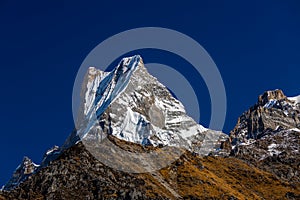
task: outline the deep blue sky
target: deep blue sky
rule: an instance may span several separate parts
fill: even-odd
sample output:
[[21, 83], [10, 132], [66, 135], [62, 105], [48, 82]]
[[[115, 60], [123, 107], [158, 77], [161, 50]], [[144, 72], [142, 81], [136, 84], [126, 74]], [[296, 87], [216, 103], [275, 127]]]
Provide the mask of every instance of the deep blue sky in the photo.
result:
[[[122, 31], [136, 27], [155, 26], [169, 28], [185, 33], [200, 43], [209, 53], [219, 68], [225, 84], [228, 102], [228, 110], [224, 131], [229, 132], [234, 126], [239, 115], [251, 105], [255, 103], [258, 95], [266, 90], [280, 88], [289, 96], [299, 95], [300, 53], [300, 4], [297, 0], [293, 1], [248, 1], [211, 1], [192, 3], [185, 1], [125, 1], [104, 1], [91, 1], [79, 3], [72, 1], [23, 1], [0, 0], [0, 59], [1, 122], [0, 159], [0, 185], [5, 184], [25, 154], [39, 164], [46, 149], [56, 144], [61, 145], [74, 126], [72, 116], [72, 93], [73, 85], [78, 68], [85, 57], [95, 46], [108, 37]], [[146, 52], [139, 52], [146, 61], [166, 62], [168, 64], [184, 63], [173, 55], [164, 55], [158, 51], [150, 53]], [[210, 117], [208, 92], [200, 80], [198, 90], [202, 90], [203, 101], [201, 107], [202, 124], [207, 125]]]

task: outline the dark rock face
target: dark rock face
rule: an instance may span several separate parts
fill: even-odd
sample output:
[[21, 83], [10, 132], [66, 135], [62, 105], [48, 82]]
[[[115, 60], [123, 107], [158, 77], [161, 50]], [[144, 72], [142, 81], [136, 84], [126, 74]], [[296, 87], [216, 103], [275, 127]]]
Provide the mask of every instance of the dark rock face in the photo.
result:
[[274, 91], [268, 91], [259, 96], [257, 103], [247, 111], [243, 113], [239, 119], [237, 124], [230, 134], [231, 141], [226, 144], [231, 143], [232, 147], [231, 156], [233, 156], [246, 161], [262, 169], [270, 172], [285, 181], [290, 182], [299, 186], [300, 180], [299, 176], [300, 156], [299, 150], [300, 142], [300, 104], [286, 97], [281, 90], [276, 90]]
[[270, 172], [274, 174], [282, 180], [297, 184], [299, 185], [300, 181], [300, 156], [299, 151], [300, 141], [299, 132], [293, 131], [283, 130], [281, 131], [273, 132], [254, 142], [248, 145], [239, 145], [232, 151], [231, 155], [235, 157], [246, 161], [262, 169]]
[[295, 105], [285, 96], [281, 90], [276, 90], [274, 91], [268, 91], [263, 94], [259, 96], [258, 101], [255, 105], [241, 115], [238, 120], [237, 124], [230, 134], [233, 146], [238, 143], [242, 143], [250, 139], [258, 139], [269, 133], [271, 131], [275, 131], [279, 129], [283, 129], [300, 128], [300, 105]]
[[267, 91], [263, 94], [258, 97], [258, 102], [257, 104], [261, 106], [263, 106], [267, 104], [270, 100], [287, 100], [287, 98], [284, 94], [282, 90], [280, 90], [276, 89], [278, 90], [268, 91]]
[[[70, 148], [60, 155], [58, 159], [53, 162], [30, 177], [18, 187], [8, 193], [8, 199], [36, 199], [40, 198], [53, 199], [151, 199], [146, 193], [145, 186], [147, 185], [144, 180], [131, 174], [127, 174], [122, 172], [116, 171], [107, 167], [98, 161], [87, 151], [85, 149], [81, 142]], [[167, 199], [168, 195], [163, 196], [154, 192], [150, 195], [156, 199]], [[147, 187], [151, 190], [151, 185]]]
[[[176, 161], [168, 166], [156, 172], [140, 174], [132, 174], [114, 170], [104, 165], [93, 157], [84, 147], [81, 142], [66, 150], [54, 161], [47, 166], [31, 176], [27, 180], [11, 191], [4, 191], [0, 192], [0, 199], [106, 199], [270, 199], [274, 198], [281, 199], [295, 199], [300, 197], [300, 190], [287, 183], [281, 181], [273, 175], [248, 165], [243, 161], [233, 158], [209, 157], [202, 158], [187, 151]], [[131, 151], [141, 151], [142, 146], [136, 148], [131, 146]], [[154, 151], [160, 149], [151, 149]]]

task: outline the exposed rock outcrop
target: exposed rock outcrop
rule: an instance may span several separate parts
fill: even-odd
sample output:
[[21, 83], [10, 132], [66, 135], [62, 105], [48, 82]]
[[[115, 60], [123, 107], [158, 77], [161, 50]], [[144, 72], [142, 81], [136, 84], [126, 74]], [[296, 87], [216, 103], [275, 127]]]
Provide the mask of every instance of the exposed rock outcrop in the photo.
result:
[[243, 113], [238, 120], [237, 124], [230, 134], [231, 141], [227, 142], [227, 146], [231, 142], [232, 147], [231, 156], [233, 156], [246, 161], [262, 169], [270, 172], [285, 181], [290, 182], [299, 186], [300, 180], [300, 155], [299, 151], [300, 143], [300, 103], [293, 98], [286, 97], [281, 90], [276, 90], [272, 91], [268, 91], [259, 96], [257, 103], [247, 111]]

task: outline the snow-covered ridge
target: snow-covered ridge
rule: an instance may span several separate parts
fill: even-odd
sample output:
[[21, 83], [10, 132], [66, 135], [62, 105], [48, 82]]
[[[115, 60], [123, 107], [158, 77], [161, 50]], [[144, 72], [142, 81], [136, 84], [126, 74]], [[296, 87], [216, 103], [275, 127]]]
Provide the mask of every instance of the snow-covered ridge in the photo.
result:
[[[267, 91], [268, 97], [269, 99], [265, 103], [263, 106], [263, 107], [268, 109], [273, 108], [277, 108], [290, 106], [293, 107], [297, 106], [297, 104], [300, 104], [300, 95], [293, 97], [287, 97], [281, 92], [283, 91], [276, 89], [278, 90], [271, 91]], [[277, 91], [282, 91], [277, 93], [279, 93], [279, 95], [278, 96], [270, 95], [276, 92]]]
[[300, 95], [293, 97], [288, 97], [289, 100], [294, 102], [294, 104], [299, 104], [300, 102]]
[[141, 61], [141, 57], [139, 55], [127, 58], [123, 58], [116, 68], [110, 72], [104, 72], [93, 67], [90, 67], [87, 73], [86, 79], [83, 84], [83, 88], [82, 95], [84, 97], [82, 105], [83, 109], [83, 116], [79, 114], [76, 127], [80, 135], [82, 136], [88, 132], [107, 108], [115, 99], [119, 95], [123, 92], [127, 85], [133, 72], [135, 71], [137, 67], [139, 62]]
[[96, 109], [96, 116], [99, 117], [109, 105], [113, 102], [116, 97], [122, 93], [127, 86], [129, 81], [132, 74], [136, 69], [140, 60], [140, 56], [132, 56], [134, 57], [126, 58], [122, 59], [122, 60], [118, 66], [110, 73], [102, 79], [98, 87], [98, 89], [96, 93], [94, 104]]

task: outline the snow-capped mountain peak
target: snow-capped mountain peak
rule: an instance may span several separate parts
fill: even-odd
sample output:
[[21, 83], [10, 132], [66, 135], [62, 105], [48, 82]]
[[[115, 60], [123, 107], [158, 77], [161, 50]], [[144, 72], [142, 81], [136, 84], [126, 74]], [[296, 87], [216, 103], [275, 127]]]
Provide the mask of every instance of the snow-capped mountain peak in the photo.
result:
[[193, 149], [192, 142], [196, 136], [204, 140], [206, 132], [214, 133], [219, 136], [221, 133], [209, 130], [200, 125], [187, 115], [184, 106], [175, 98], [171, 94], [167, 88], [154, 77], [148, 73], [140, 56], [132, 56], [134, 57], [123, 58], [116, 68], [110, 72], [103, 72], [94, 68], [90, 68], [86, 74], [81, 93], [82, 98], [81, 105], [80, 118], [77, 125], [78, 133], [81, 137], [94, 138], [104, 138], [108, 135], [112, 135], [120, 139], [130, 142], [146, 145], [152, 145], [156, 146], [160, 145], [177, 146]]

